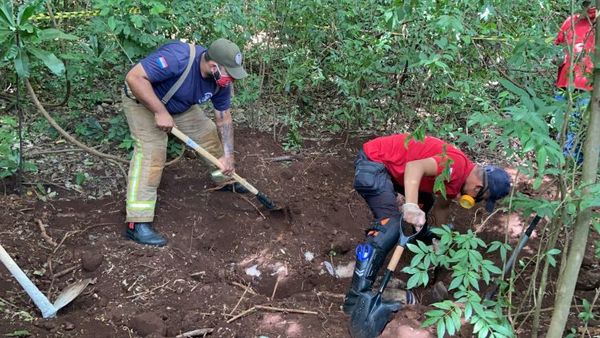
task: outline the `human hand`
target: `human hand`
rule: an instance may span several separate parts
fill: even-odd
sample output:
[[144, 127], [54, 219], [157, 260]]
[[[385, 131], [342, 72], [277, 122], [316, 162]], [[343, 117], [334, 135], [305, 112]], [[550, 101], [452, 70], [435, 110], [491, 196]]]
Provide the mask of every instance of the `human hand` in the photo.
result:
[[405, 203], [402, 207], [403, 215], [403, 219], [407, 222], [413, 224], [415, 227], [417, 232], [419, 232], [425, 223], [426, 219], [425, 213], [421, 210], [417, 204], [413, 203]]
[[156, 127], [159, 129], [168, 133], [175, 125], [175, 123], [173, 118], [168, 112], [165, 112], [161, 113], [155, 114], [155, 119]]
[[235, 170], [234, 163], [235, 165], [234, 157], [232, 156], [222, 156], [222, 157], [218, 159], [222, 166], [222, 170], [221, 170], [224, 175], [230, 176], [234, 174]]

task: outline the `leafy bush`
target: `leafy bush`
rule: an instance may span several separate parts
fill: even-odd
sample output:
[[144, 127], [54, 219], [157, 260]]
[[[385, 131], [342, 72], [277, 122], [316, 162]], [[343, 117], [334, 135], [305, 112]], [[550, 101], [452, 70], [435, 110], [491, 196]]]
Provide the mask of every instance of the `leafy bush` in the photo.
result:
[[433, 304], [437, 309], [426, 312], [427, 319], [422, 323], [423, 327], [436, 325], [438, 337], [442, 338], [446, 334], [453, 335], [461, 329], [461, 318], [474, 325], [474, 333], [479, 337], [510, 337], [514, 336], [511, 325], [503, 314], [505, 305], [501, 302], [485, 300], [480, 296], [480, 282], [489, 285], [492, 281], [492, 276], [503, 272], [491, 261], [484, 258], [480, 251], [487, 249], [487, 253], [500, 250], [502, 257], [506, 257], [506, 251], [511, 247], [499, 242], [492, 243], [490, 247], [471, 231], [461, 234], [445, 226], [432, 230], [440, 239], [437, 251], [419, 241], [415, 244], [408, 244], [408, 249], [415, 254], [409, 267], [404, 267], [403, 271], [412, 275], [406, 284], [408, 289], [421, 285], [425, 286], [429, 281], [428, 269], [435, 267], [441, 267], [452, 271], [452, 280], [447, 291], [454, 291], [454, 300], [447, 300]]
[[[0, 179], [12, 176], [18, 171], [19, 163], [19, 143], [17, 125], [16, 119], [10, 116], [0, 116]], [[25, 162], [23, 166], [24, 170], [29, 171], [34, 171], [38, 169], [31, 163]]]

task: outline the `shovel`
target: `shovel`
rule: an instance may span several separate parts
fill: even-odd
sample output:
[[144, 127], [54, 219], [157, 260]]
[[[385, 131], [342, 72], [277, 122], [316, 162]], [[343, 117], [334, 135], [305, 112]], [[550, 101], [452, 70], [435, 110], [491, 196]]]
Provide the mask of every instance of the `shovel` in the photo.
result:
[[[178, 138], [187, 145], [197, 151], [201, 155], [208, 160], [214, 165], [223, 170], [222, 166], [219, 160], [214, 156], [204, 149], [190, 138], [179, 130], [173, 126], [171, 133]], [[261, 204], [265, 206], [268, 210], [273, 211], [278, 211], [283, 209], [278, 207], [264, 194], [260, 192], [243, 178], [238, 175], [239, 174], [233, 173], [232, 178], [240, 184], [256, 197]]]
[[90, 279], [86, 279], [73, 284], [64, 289], [52, 305], [48, 299], [33, 283], [24, 273], [1, 245], [0, 246], [0, 260], [30, 297], [42, 313], [43, 318], [48, 318], [55, 317], [58, 310], [59, 310], [68, 304], [73, 300], [89, 285], [91, 281]]
[[[503, 274], [502, 276], [506, 276], [512, 268], [514, 262], [525, 245], [530, 237], [533, 231], [541, 219], [541, 216], [537, 215], [532, 219], [529, 225], [519, 242], [517, 246], [506, 263], [504, 267]], [[484, 299], [491, 300], [496, 294], [498, 290], [499, 286], [499, 282], [497, 279], [489, 291], [486, 292]]]
[[392, 257], [389, 262], [384, 276], [376, 293], [368, 292], [360, 293], [355, 309], [351, 316], [350, 331], [352, 338], [373, 338], [379, 336], [391, 318], [392, 314], [400, 309], [399, 304], [390, 304], [382, 303], [382, 294], [392, 276], [403, 253], [405, 245], [416, 237], [425, 227], [424, 225], [418, 232], [408, 236], [404, 235], [402, 226], [401, 225], [399, 242], [395, 249]]

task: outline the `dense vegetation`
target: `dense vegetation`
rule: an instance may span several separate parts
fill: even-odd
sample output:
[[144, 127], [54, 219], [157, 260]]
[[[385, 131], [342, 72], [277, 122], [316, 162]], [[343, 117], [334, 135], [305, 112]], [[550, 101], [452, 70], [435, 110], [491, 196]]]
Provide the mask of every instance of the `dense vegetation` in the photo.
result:
[[[563, 19], [580, 8], [578, 3], [551, 1], [424, 1], [322, 0], [272, 1], [214, 0], [210, 2], [178, 0], [0, 1], [0, 106], [0, 179], [15, 175], [20, 165], [19, 124], [25, 142], [42, 134], [56, 139], [60, 136], [32, 106], [35, 94], [59, 125], [82, 142], [124, 159], [132, 146], [123, 114], [107, 115], [100, 107], [118, 102], [125, 73], [136, 61], [168, 39], [181, 38], [204, 45], [218, 37], [226, 37], [244, 47], [246, 67], [252, 76], [236, 85], [235, 106], [241, 109], [234, 115], [239, 124], [271, 131], [288, 150], [302, 147], [303, 138], [314, 134], [372, 132], [384, 133], [409, 131], [419, 135], [430, 133], [478, 151], [482, 160], [504, 160], [535, 181], [532, 188], [539, 189], [545, 176], [555, 177], [555, 199], [537, 199], [515, 191], [507, 206], [526, 215], [536, 213], [549, 219], [549, 225], [541, 232], [546, 244], [531, 262], [541, 274], [524, 297], [538, 300], [544, 293], [549, 266], [567, 266], [570, 252], [587, 243], [577, 242], [577, 223], [600, 231], [599, 214], [591, 215], [591, 208], [600, 206], [600, 187], [595, 183], [597, 174], [597, 152], [589, 151], [589, 170], [562, 154], [566, 123], [577, 97], [573, 91], [564, 102], [554, 100], [555, 58], [563, 50], [552, 43]], [[430, 264], [447, 266], [452, 261], [458, 281], [452, 285], [458, 303], [446, 302], [429, 314], [428, 324], [437, 325], [439, 334], [456, 332], [463, 317], [474, 324], [478, 335], [510, 336], [520, 323], [509, 321], [511, 284], [504, 285], [498, 302], [482, 301], [476, 281], [502, 271], [474, 251], [480, 247], [498, 251], [505, 257], [509, 246], [500, 242], [485, 244], [473, 234], [446, 234], [448, 250], [436, 256], [425, 248], [411, 247], [422, 259], [413, 261], [414, 285], [426, 282], [426, 271]], [[589, 109], [577, 130], [581, 140], [593, 134], [595, 110]], [[573, 237], [570, 246], [558, 248], [557, 239], [562, 232]], [[583, 322], [591, 320], [593, 305], [584, 304]], [[541, 301], [531, 321], [535, 332], [539, 321]], [[23, 170], [35, 171], [36, 167], [25, 164]], [[554, 336], [563, 335], [559, 324]], [[173, 153], [182, 149], [173, 145]]]

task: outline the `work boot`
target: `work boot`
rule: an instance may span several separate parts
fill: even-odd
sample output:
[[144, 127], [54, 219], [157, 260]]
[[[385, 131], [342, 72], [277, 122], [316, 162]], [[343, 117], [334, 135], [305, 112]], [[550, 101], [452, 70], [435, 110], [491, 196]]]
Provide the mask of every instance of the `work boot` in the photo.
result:
[[229, 183], [218, 189], [216, 190], [219, 191], [226, 191], [244, 194], [249, 192], [249, 190], [247, 189], [242, 185], [238, 182], [232, 182], [234, 183]]
[[[381, 249], [377, 249], [368, 244], [360, 244], [356, 250], [356, 261], [355, 268], [350, 289], [346, 295], [343, 306], [344, 313], [350, 315], [353, 311], [358, 301], [360, 293], [366, 292], [370, 291], [380, 269], [384, 262], [386, 255]], [[396, 304], [400, 302], [392, 302]]]
[[129, 239], [141, 244], [160, 247], [165, 245], [167, 241], [164, 237], [155, 231], [152, 227], [151, 223], [143, 222], [139, 223], [129, 222], [127, 230], [125, 236]]
[[[356, 257], [356, 261], [350, 289], [346, 295], [343, 306], [343, 310], [347, 315], [352, 313], [359, 299], [359, 294], [370, 291], [377, 276], [378, 272], [381, 268], [389, 251], [396, 246], [399, 236], [399, 232], [401, 221], [401, 216], [394, 216], [375, 222], [367, 231], [367, 236], [366, 243], [359, 244], [355, 249]], [[386, 304], [399, 308], [401, 303], [395, 302], [390, 303], [384, 302]]]

